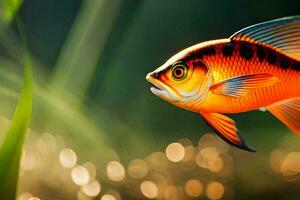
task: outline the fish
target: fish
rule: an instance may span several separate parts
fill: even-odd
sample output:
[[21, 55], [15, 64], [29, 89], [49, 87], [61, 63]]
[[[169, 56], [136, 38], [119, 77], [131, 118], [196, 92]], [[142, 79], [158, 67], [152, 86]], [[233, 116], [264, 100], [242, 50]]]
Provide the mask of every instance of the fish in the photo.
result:
[[146, 75], [146, 80], [152, 84], [151, 90], [153, 94], [176, 106], [189, 111], [199, 113], [212, 130], [225, 141], [234, 146], [247, 151], [254, 152], [256, 151], [246, 143], [240, 134], [235, 121], [229, 115], [256, 110], [268, 111], [283, 123], [297, 135], [300, 136], [300, 15], [276, 19], [256, 24], [245, 28], [224, 39], [218, 39], [199, 43], [183, 50], [173, 56], [162, 65]]

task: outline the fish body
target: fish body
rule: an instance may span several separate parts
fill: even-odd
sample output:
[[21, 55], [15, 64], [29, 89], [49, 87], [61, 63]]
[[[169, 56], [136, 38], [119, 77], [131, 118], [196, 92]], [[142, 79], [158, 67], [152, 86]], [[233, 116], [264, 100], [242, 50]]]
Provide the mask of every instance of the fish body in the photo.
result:
[[298, 61], [287, 56], [275, 50], [259, 44], [253, 44], [249, 42], [232, 42], [227, 39], [217, 40], [198, 51], [191, 52], [191, 57], [194, 53], [196, 57], [201, 51], [205, 52], [208, 49], [213, 49], [211, 54], [202, 56], [202, 62], [209, 63], [209, 69], [212, 77], [212, 81], [211, 85], [214, 85], [232, 77], [237, 77], [250, 74], [255, 74], [259, 73], [266, 74], [271, 74], [275, 76], [275, 81], [285, 83], [283, 84], [274, 84], [267, 87], [261, 87], [254, 90], [246, 95], [241, 96], [238, 98], [233, 98], [231, 96], [215, 94], [211, 89], [207, 94], [205, 101], [199, 103], [187, 105], [188, 103], [183, 106], [183, 108], [187, 108], [195, 112], [201, 111], [206, 112], [229, 113], [239, 113], [257, 109], [261, 107], [265, 107], [273, 103], [289, 98], [300, 96], [300, 66]]
[[244, 141], [239, 134], [234, 121], [224, 114], [238, 113], [261, 109], [268, 110], [297, 134], [300, 135], [300, 20], [300, 16], [293, 16], [270, 21], [251, 26], [236, 33], [227, 39], [221, 39], [200, 43], [186, 49], [173, 56], [163, 65], [147, 75], [146, 79], [154, 85], [151, 89], [154, 94], [171, 103], [184, 109], [200, 113], [213, 130], [227, 142], [240, 148], [253, 151]]

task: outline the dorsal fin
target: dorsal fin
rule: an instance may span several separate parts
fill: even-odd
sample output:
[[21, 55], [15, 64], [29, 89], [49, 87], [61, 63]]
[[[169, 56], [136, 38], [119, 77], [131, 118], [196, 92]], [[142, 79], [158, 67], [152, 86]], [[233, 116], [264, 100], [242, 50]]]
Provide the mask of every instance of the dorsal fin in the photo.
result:
[[249, 27], [243, 29], [237, 32], [230, 37], [231, 40], [236, 41], [246, 41], [253, 42], [265, 45], [278, 51], [290, 57], [300, 61], [300, 15], [294, 16], [281, 18], [253, 25]]

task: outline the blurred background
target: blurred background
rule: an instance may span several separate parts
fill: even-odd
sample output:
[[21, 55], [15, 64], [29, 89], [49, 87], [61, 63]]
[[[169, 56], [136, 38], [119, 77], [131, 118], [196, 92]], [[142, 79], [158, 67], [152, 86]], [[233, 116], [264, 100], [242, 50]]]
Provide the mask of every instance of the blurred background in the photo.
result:
[[0, 141], [3, 137], [14, 110], [21, 88], [23, 68], [20, 63], [22, 42], [15, 20], [17, 17], [23, 24], [28, 48], [34, 61], [34, 95], [33, 114], [21, 164], [19, 192], [19, 200], [39, 199], [46, 200], [87, 200], [91, 199], [112, 200], [159, 199], [173, 200], [180, 199], [245, 199], [298, 199], [300, 194], [300, 139], [270, 114], [256, 111], [232, 116], [238, 123], [241, 134], [248, 143], [259, 152], [251, 153], [231, 147], [215, 136], [197, 113], [192, 113], [175, 107], [154, 96], [149, 90], [150, 84], [146, 82], [145, 75], [160, 65], [177, 52], [196, 43], [208, 40], [228, 37], [235, 32], [249, 25], [281, 17], [300, 14], [300, 2], [291, 0], [258, 1], [182, 0], [163, 1], [155, 0], [51, 0], [47, 1], [33, 0], [15, 0], [9, 6], [6, 0], [0, 4], [0, 118]]

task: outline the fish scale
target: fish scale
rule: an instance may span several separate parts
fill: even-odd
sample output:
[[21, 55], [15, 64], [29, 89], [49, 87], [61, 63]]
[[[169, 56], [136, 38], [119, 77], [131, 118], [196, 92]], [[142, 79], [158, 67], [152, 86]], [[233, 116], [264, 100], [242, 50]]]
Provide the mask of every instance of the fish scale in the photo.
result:
[[[261, 62], [255, 52], [252, 58], [248, 60], [244, 58], [240, 55], [239, 43], [235, 43], [233, 46], [234, 51], [231, 56], [225, 56], [222, 52], [223, 47], [227, 45], [231, 42], [221, 43], [210, 46], [216, 49], [216, 54], [203, 57], [203, 60], [210, 64], [210, 68], [213, 74], [213, 84], [229, 78], [246, 74], [251, 74], [259, 72], [264, 73], [271, 73], [277, 75], [281, 81], [287, 84], [280, 84], [260, 89], [250, 92], [247, 96], [236, 99], [230, 97], [217, 95], [211, 92], [207, 98], [208, 100], [198, 107], [193, 109], [198, 110], [223, 113], [237, 113], [252, 110], [256, 110], [257, 108], [266, 106], [273, 102], [276, 102], [287, 98], [300, 96], [300, 90], [295, 86], [300, 84], [300, 80], [299, 71], [292, 69], [284, 69], [277, 63], [271, 64], [265, 59]], [[265, 52], [268, 52], [274, 54], [279, 54], [274, 50], [262, 46]], [[281, 57], [289, 61], [289, 63], [295, 63], [296, 61], [282, 54]], [[254, 52], [258, 51], [256, 45], [250, 45]], [[225, 102], [227, 106], [220, 105], [219, 102]]]

